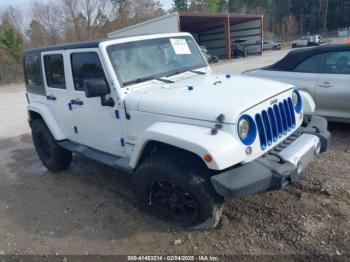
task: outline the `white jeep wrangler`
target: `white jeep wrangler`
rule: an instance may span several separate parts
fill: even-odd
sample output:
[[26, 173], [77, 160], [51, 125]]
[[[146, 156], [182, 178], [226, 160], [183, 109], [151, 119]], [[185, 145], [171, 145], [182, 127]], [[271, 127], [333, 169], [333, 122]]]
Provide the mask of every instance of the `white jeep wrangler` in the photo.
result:
[[27, 93], [29, 121], [36, 150], [43, 164], [51, 171], [59, 171], [69, 167], [74, 152], [129, 173], [133, 176], [132, 188], [138, 205], [144, 210], [161, 218], [181, 225], [202, 228], [215, 227], [219, 221], [225, 197], [235, 197], [282, 188], [297, 180], [301, 172], [317, 154], [327, 150], [330, 138], [325, 119], [314, 116], [308, 125], [303, 125], [303, 110], [313, 111], [315, 106], [311, 97], [290, 85], [272, 81], [241, 76], [214, 74], [211, 70], [194, 39], [187, 33], [152, 35], [71, 44], [26, 50], [23, 61]]

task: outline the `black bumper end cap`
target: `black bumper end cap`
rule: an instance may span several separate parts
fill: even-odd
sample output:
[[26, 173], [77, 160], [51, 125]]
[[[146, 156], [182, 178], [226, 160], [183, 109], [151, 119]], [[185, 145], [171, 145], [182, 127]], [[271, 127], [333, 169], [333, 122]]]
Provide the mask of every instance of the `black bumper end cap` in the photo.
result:
[[225, 197], [240, 197], [261, 192], [275, 190], [283, 188], [291, 183], [298, 181], [299, 177], [297, 173], [296, 167], [289, 163], [280, 164], [278, 159], [273, 156], [268, 156], [232, 169], [211, 177], [212, 184], [218, 194]]
[[331, 143], [331, 134], [328, 130], [328, 122], [324, 117], [318, 116], [312, 116], [312, 118], [309, 124], [303, 129], [302, 133], [311, 134], [317, 136], [320, 140], [321, 144], [321, 148], [320, 153], [327, 151]]

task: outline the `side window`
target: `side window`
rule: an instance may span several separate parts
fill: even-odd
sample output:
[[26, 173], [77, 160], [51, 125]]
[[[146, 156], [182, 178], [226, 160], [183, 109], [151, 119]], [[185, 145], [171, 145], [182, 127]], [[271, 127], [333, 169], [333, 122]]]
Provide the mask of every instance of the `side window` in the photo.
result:
[[327, 54], [325, 69], [325, 73], [332, 74], [350, 74], [350, 51], [341, 51], [337, 52], [331, 52]]
[[53, 88], [65, 89], [66, 88], [64, 66], [63, 55], [59, 54], [52, 54], [48, 55], [44, 55], [44, 59], [45, 73], [47, 85], [48, 87]]
[[25, 81], [28, 92], [39, 94], [45, 94], [45, 90], [43, 84], [42, 76], [40, 66], [40, 56], [38, 55], [29, 55], [24, 57], [24, 71]]
[[295, 67], [293, 71], [295, 72], [310, 73], [320, 73], [322, 72], [326, 54], [319, 54], [321, 55], [316, 55], [309, 58], [300, 63], [299, 65]]
[[85, 52], [83, 53], [75, 53], [71, 54], [72, 73], [74, 82], [75, 90], [79, 91], [83, 91], [83, 84], [84, 80], [101, 79], [106, 80], [106, 79], [100, 59], [96, 52]]

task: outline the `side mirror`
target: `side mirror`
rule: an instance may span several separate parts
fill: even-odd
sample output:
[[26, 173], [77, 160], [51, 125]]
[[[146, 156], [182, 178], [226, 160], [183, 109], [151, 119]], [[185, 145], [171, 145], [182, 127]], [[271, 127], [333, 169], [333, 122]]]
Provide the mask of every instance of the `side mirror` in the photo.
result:
[[110, 98], [106, 99], [105, 95], [110, 94], [110, 90], [109, 87], [105, 81], [106, 80], [100, 79], [93, 79], [91, 80], [84, 80], [83, 85], [85, 92], [85, 94], [87, 98], [100, 97], [101, 99], [101, 105], [104, 106], [114, 107], [115, 103], [113, 99], [114, 98]]
[[86, 97], [90, 98], [95, 97], [99, 97], [104, 96], [110, 93], [110, 90], [105, 80], [101, 79], [94, 79], [90, 80], [85, 80], [83, 81], [83, 85], [85, 92]]

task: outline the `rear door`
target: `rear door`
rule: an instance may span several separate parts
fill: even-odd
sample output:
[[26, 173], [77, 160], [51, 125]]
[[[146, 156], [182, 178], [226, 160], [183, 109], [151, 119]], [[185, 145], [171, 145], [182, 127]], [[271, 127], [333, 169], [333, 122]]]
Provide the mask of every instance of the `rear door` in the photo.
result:
[[[120, 117], [120, 111], [118, 108], [116, 90], [112, 88], [105, 72], [98, 48], [92, 49], [78, 49], [67, 51], [70, 61], [70, 66], [71, 76], [69, 81], [72, 91], [70, 98], [76, 122], [76, 131], [78, 134], [78, 141], [79, 143], [97, 150], [115, 155], [122, 155], [125, 149], [124, 140], [122, 133]], [[83, 84], [84, 80], [92, 80], [95, 79], [103, 79], [109, 84], [111, 92], [109, 96], [113, 98], [116, 104], [114, 107], [102, 106], [100, 97], [87, 98], [84, 89]]]
[[318, 81], [316, 101], [318, 114], [333, 118], [337, 118], [350, 119], [350, 51], [340, 51], [338, 52], [331, 52], [327, 54], [326, 61], [324, 69], [324, 73], [321, 74]]
[[65, 51], [56, 51], [44, 52], [41, 54], [42, 58], [42, 64], [44, 79], [44, 83], [46, 91], [47, 99], [47, 104], [54, 117], [61, 129], [67, 139], [75, 140], [77, 135], [74, 131], [74, 116], [71, 111], [69, 105], [71, 94], [71, 90], [68, 88], [66, 76], [68, 72], [67, 65], [69, 62], [66, 57]]

